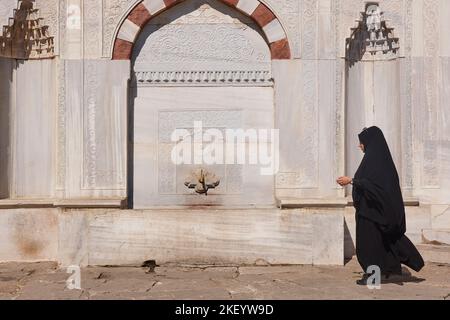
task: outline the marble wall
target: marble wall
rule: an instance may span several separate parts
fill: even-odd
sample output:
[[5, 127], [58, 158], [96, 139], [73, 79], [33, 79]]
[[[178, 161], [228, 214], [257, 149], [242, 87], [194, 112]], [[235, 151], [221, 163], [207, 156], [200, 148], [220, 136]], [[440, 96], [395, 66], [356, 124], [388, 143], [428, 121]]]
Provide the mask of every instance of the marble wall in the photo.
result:
[[154, 259], [159, 264], [167, 263], [260, 264], [292, 264], [343, 265], [343, 233], [344, 213], [342, 209], [334, 212], [324, 209], [283, 210], [271, 209], [248, 210], [244, 216], [241, 210], [216, 210], [212, 209], [143, 211], [139, 210], [64, 210], [63, 209], [0, 209], [0, 261], [43, 261], [48, 260], [59, 261], [62, 266], [77, 265], [141, 265], [143, 261]]
[[[288, 150], [291, 143], [298, 152], [285, 153], [282, 157], [282, 171], [276, 178], [277, 194], [281, 197], [341, 197], [343, 191], [333, 185], [334, 177], [343, 173], [347, 166], [347, 174], [351, 175], [359, 158], [352, 147], [355, 143], [354, 133], [369, 123], [358, 118], [359, 104], [368, 105], [370, 96], [381, 99], [378, 105], [396, 116], [389, 125], [384, 117], [369, 122], [382, 126], [386, 131], [400, 169], [405, 191], [409, 196], [421, 197], [428, 202], [445, 202], [450, 179], [446, 160], [448, 131], [446, 102], [448, 91], [445, 85], [447, 78], [449, 45], [443, 32], [448, 24], [449, 4], [444, 0], [404, 0], [380, 1], [380, 5], [395, 34], [401, 40], [397, 62], [387, 61], [377, 62], [374, 68], [375, 85], [381, 85], [373, 94], [358, 98], [357, 90], [370, 88], [370, 79], [355, 67], [350, 71], [360, 74], [349, 78], [345, 68], [345, 41], [364, 7], [364, 0], [264, 0], [265, 4], [276, 14], [287, 33], [294, 59], [287, 61], [273, 61], [271, 71], [275, 80], [275, 99], [277, 127], [282, 127], [282, 150]], [[82, 192], [93, 180], [89, 168], [94, 166], [93, 161], [74, 162], [73, 166], [82, 167], [89, 177], [83, 177], [82, 186], [66, 177], [73, 169], [64, 169], [66, 160], [71, 158], [64, 148], [69, 144], [65, 131], [70, 131], [64, 112], [71, 109], [66, 106], [75, 87], [89, 93], [91, 86], [102, 93], [111, 90], [110, 82], [102, 82], [104, 66], [99, 66], [101, 75], [96, 84], [80, 83], [90, 77], [95, 80], [95, 60], [100, 64], [111, 58], [112, 43], [121, 22], [139, 0], [80, 1], [76, 0], [57, 1], [36, 1], [36, 5], [56, 38], [56, 52], [59, 56], [57, 75], [57, 134], [56, 179], [54, 191], [44, 193], [67, 197], [82, 197], [95, 194], [99, 196], [122, 196], [124, 192], [112, 191], [124, 188], [124, 181], [107, 175], [122, 174], [111, 164], [98, 162], [96, 188], [110, 191]], [[161, 29], [159, 41], [175, 41], [164, 36], [164, 23], [171, 22], [178, 30], [183, 23], [191, 28], [201, 20], [214, 22], [221, 31], [226, 23], [236, 24], [237, 30], [252, 22], [247, 18], [243, 18], [218, 1], [208, 1], [216, 10], [205, 10], [204, 0], [185, 2], [151, 22], [148, 33], [149, 39], [157, 35], [150, 28]], [[17, 1], [3, 1], [0, 7], [1, 19], [5, 24]], [[110, 158], [113, 150], [95, 150]], [[245, 51], [240, 51], [233, 61], [245, 58]], [[119, 81], [126, 81], [127, 72], [124, 67]], [[120, 97], [127, 95], [125, 84]], [[87, 104], [89, 97], [85, 97], [81, 104]], [[82, 150], [74, 144], [71, 150]], [[345, 114], [345, 108], [354, 110]], [[293, 111], [297, 116], [288, 118]], [[286, 138], [299, 137], [296, 141]], [[79, 66], [70, 66], [71, 61]], [[89, 67], [81, 71], [86, 63]]]
[[56, 129], [55, 131], [57, 94], [56, 81], [56, 65], [54, 60], [41, 60], [24, 62], [18, 61], [15, 71], [16, 90], [12, 133], [13, 137], [12, 160], [12, 183], [11, 198], [53, 198], [55, 190], [55, 180], [54, 170], [56, 166], [55, 159]]
[[448, 26], [448, 16], [450, 12], [450, 4], [445, 1], [415, 1], [413, 8], [414, 23], [412, 31], [414, 36], [411, 54], [411, 98], [412, 102], [411, 113], [411, 120], [413, 124], [412, 137], [414, 156], [410, 158], [414, 163], [412, 167], [414, 185], [417, 196], [421, 198], [423, 202], [447, 204], [450, 202], [449, 193], [450, 182], [448, 155], [448, 143], [450, 136], [448, 117], [450, 111], [449, 102], [449, 68], [450, 44], [445, 31]]
[[[148, 83], [141, 91], [134, 89], [134, 73], [176, 71], [188, 65], [195, 69], [213, 69], [233, 71], [245, 67], [267, 74], [266, 84], [248, 88], [248, 106], [263, 97], [264, 114], [273, 113], [263, 122], [280, 129], [280, 171], [271, 183], [263, 184], [263, 194], [292, 199], [318, 199], [325, 202], [345, 197], [345, 191], [335, 184], [335, 178], [344, 174], [352, 176], [361, 156], [356, 147], [356, 133], [366, 125], [375, 124], [384, 129], [399, 169], [405, 197], [419, 200], [422, 209], [410, 215], [422, 215], [413, 232], [417, 240], [422, 229], [449, 230], [450, 180], [450, 42], [446, 32], [450, 26], [450, 2], [446, 0], [379, 0], [380, 6], [401, 47], [393, 59], [379, 59], [375, 61], [359, 61], [350, 68], [346, 56], [346, 42], [365, 8], [364, 0], [261, 0], [276, 15], [288, 37], [292, 60], [270, 60], [264, 36], [252, 21], [215, 0], [187, 0], [154, 20], [145, 29], [137, 45], [134, 58], [138, 63], [111, 60], [114, 41], [123, 21], [140, 0], [37, 0], [36, 5], [55, 39], [55, 59], [35, 61], [0, 60], [0, 198], [100, 201], [107, 199], [123, 199], [129, 196], [131, 175], [135, 162], [129, 161], [133, 154], [130, 148], [135, 119], [138, 129], [147, 113], [128, 122], [135, 95], [139, 95], [136, 110], [161, 99], [166, 89]], [[203, 83], [190, 91], [185, 88], [173, 91], [183, 105], [185, 95], [204, 92], [206, 97], [217, 94]], [[0, 23], [5, 24], [17, 5], [15, 0], [1, 0], [0, 5]], [[242, 90], [232, 90], [234, 83], [227, 83], [235, 98], [221, 99], [224, 104], [236, 106]], [[189, 47], [194, 59], [180, 59], [180, 41]], [[84, 218], [73, 215], [62, 222], [66, 230], [74, 223], [84, 223]], [[218, 34], [239, 45], [223, 47]], [[201, 33], [206, 29], [210, 32], [191, 38], [189, 32]], [[67, 259], [83, 259], [66, 252]], [[146, 193], [148, 186], [143, 182], [140, 192]], [[66, 241], [76, 243], [76, 239], [68, 235]], [[51, 245], [47, 257], [54, 256]], [[204, 54], [202, 61], [194, 57]]]
[[341, 141], [337, 133], [342, 124], [339, 114], [341, 105], [340, 101], [336, 101], [335, 95], [339, 90], [335, 71], [338, 63], [334, 60], [314, 61], [300, 60], [273, 61], [273, 72], [275, 84], [275, 103], [276, 127], [280, 129], [280, 171], [276, 178], [276, 193], [279, 198], [327, 198], [334, 199], [342, 197], [342, 189], [335, 185], [335, 177], [342, 172], [341, 163], [343, 157]]
[[57, 97], [55, 63], [51, 60], [34, 61], [8, 60], [2, 59], [2, 85], [0, 90], [2, 95], [1, 104], [1, 127], [2, 133], [0, 141], [0, 171], [1, 175], [0, 192], [2, 198], [52, 198], [55, 190], [54, 178], [55, 156], [56, 95]]
[[400, 63], [399, 59], [384, 61], [362, 61], [347, 67], [346, 82], [346, 155], [346, 172], [350, 175], [356, 171], [363, 156], [358, 147], [359, 144], [358, 135], [364, 127], [369, 127], [375, 125], [381, 128], [385, 136], [398, 171], [400, 176], [402, 173], [402, 154], [401, 109], [400, 100], [401, 96]]

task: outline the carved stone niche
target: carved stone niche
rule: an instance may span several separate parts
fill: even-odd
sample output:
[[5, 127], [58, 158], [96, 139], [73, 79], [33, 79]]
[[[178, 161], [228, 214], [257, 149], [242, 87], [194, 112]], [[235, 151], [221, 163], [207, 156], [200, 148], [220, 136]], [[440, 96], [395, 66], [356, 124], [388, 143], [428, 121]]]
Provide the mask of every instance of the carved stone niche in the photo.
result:
[[346, 59], [351, 62], [354, 62], [364, 60], [378, 60], [389, 59], [396, 58], [399, 48], [399, 38], [394, 37], [394, 29], [387, 26], [384, 16], [377, 2], [368, 2], [364, 12], [361, 12], [361, 19], [357, 21], [357, 27], [351, 29], [351, 36], [346, 39]]
[[3, 26], [3, 31], [0, 37], [0, 56], [5, 57], [19, 59], [45, 59], [54, 57], [54, 37], [50, 36], [48, 32], [48, 26], [43, 23], [43, 19], [39, 15], [39, 10], [34, 7], [35, 0], [18, 0], [17, 9], [14, 9], [12, 18], [9, 18], [8, 25]]

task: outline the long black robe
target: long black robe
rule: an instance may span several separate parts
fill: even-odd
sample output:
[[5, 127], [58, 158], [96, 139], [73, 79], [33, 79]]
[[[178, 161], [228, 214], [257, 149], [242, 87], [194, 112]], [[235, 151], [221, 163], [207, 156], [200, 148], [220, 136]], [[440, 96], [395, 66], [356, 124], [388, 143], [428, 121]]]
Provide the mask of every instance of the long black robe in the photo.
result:
[[379, 266], [383, 274], [401, 274], [401, 263], [418, 272], [423, 268], [424, 262], [420, 254], [410, 240], [405, 236], [406, 228], [405, 209], [397, 171], [388, 146], [381, 130], [377, 127], [372, 127], [363, 131], [359, 136], [360, 141], [365, 147], [365, 155], [353, 179], [353, 200], [356, 211], [356, 252], [358, 260], [365, 273], [368, 267], [374, 265]]

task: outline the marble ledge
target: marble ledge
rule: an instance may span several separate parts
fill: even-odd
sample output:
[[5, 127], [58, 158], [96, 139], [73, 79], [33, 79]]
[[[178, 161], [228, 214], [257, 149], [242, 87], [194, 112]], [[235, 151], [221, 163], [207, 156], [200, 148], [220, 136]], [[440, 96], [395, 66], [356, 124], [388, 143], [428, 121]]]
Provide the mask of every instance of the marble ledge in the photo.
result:
[[348, 200], [345, 198], [332, 199], [322, 198], [313, 198], [309, 199], [295, 198], [278, 198], [277, 201], [277, 207], [281, 209], [309, 208], [345, 208], [348, 204]]
[[120, 198], [113, 198], [109, 199], [0, 199], [0, 209], [30, 208], [125, 208], [126, 204], [126, 199]]
[[218, 205], [161, 205], [159, 206], [148, 206], [143, 209], [139, 208], [133, 209], [135, 211], [184, 211], [188, 210], [195, 211], [222, 211], [245, 210], [271, 210], [276, 207], [272, 205], [230, 205], [226, 206]]
[[[416, 198], [404, 198], [404, 205], [408, 207], [417, 207], [421, 206], [421, 202]], [[348, 197], [346, 198], [348, 202], [348, 206], [353, 206], [353, 201], [351, 197]]]
[[[293, 198], [283, 198], [277, 199], [277, 207], [281, 209], [311, 208], [344, 208], [349, 206], [353, 206], [353, 202], [351, 197], [347, 197], [345, 198], [339, 198], [335, 199], [329, 198], [315, 198], [311, 199]], [[419, 207], [420, 203], [418, 199], [414, 198], [405, 198], [404, 201], [405, 206], [410, 207]]]

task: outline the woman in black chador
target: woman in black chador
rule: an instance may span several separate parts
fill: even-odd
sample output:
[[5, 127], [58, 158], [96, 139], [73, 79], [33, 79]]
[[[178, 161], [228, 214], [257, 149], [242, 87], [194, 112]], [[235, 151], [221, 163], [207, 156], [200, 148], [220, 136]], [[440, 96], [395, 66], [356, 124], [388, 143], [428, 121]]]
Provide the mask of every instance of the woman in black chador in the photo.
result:
[[359, 134], [360, 146], [365, 155], [353, 179], [346, 177], [341, 177], [337, 181], [342, 187], [353, 183], [353, 200], [356, 211], [356, 252], [358, 260], [365, 273], [370, 265], [380, 267], [382, 274], [387, 277], [392, 274], [401, 274], [401, 263], [418, 272], [424, 267], [424, 261], [415, 247], [405, 235], [406, 229], [404, 204], [399, 182], [399, 177], [388, 146], [381, 130], [377, 127], [370, 127]]

